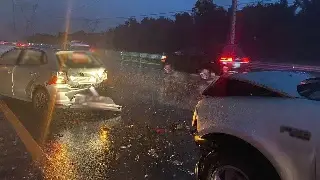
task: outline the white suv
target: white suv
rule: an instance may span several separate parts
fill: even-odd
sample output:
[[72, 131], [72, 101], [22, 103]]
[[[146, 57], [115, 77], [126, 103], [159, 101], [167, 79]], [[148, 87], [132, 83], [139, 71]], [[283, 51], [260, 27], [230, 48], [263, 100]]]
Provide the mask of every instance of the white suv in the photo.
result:
[[211, 84], [203, 93], [204, 97], [196, 106], [193, 117], [194, 137], [201, 150], [201, 157], [196, 169], [199, 179], [217, 179], [222, 180], [233, 179], [250, 180], [254, 179], [265, 180], [310, 180], [320, 179], [320, 143], [318, 126], [320, 128], [320, 101], [320, 79], [304, 73], [268, 71], [264, 72], [253, 72], [220, 77], [216, 82]]

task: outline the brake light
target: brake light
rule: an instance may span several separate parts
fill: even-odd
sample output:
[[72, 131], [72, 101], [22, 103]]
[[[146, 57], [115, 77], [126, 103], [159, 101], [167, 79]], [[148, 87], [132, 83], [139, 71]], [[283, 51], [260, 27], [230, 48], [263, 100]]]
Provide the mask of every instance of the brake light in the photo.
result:
[[52, 76], [48, 82], [49, 85], [60, 84], [66, 84], [67, 82], [67, 74], [64, 72], [59, 72], [54, 75], [52, 75]]
[[220, 60], [222, 62], [232, 62], [233, 60], [233, 58], [231, 57], [221, 57]]
[[166, 62], [166, 59], [167, 57], [163, 55], [161, 58], [161, 62], [164, 62], [162, 63]]
[[242, 57], [242, 62], [247, 63], [249, 63], [249, 58], [247, 57], [243, 58]]
[[21, 43], [17, 43], [16, 46], [19, 47], [25, 47], [29, 45], [27, 44]]

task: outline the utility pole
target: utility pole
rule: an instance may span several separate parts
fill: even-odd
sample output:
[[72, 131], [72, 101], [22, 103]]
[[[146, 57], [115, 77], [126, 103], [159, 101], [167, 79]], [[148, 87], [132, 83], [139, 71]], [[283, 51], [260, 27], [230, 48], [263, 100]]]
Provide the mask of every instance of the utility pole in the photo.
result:
[[15, 34], [16, 32], [16, 25], [15, 12], [15, 0], [12, 0], [12, 10], [13, 16], [12, 14], [13, 18], [13, 30]]
[[232, 0], [232, 17], [231, 24], [230, 39], [230, 44], [235, 44], [235, 40], [236, 26], [236, 20], [237, 4], [237, 0]]

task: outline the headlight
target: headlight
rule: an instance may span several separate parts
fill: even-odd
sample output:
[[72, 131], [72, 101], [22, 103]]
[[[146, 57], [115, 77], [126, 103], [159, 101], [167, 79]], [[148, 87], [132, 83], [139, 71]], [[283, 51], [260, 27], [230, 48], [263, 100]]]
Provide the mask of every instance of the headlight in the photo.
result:
[[193, 115], [192, 121], [192, 125], [193, 127], [197, 127], [197, 120], [198, 118], [197, 109], [195, 109]]
[[104, 76], [102, 76], [104, 80], [108, 79], [108, 75], [107, 70], [104, 70], [103, 75]]

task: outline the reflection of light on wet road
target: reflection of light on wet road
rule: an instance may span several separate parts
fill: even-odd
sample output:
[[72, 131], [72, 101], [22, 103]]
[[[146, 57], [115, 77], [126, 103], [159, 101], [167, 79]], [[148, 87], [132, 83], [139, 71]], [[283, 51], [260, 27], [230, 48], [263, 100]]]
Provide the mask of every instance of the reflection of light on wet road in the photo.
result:
[[[110, 131], [108, 127], [101, 127], [100, 130], [99, 141], [96, 142], [100, 143], [101, 141], [101, 143], [100, 147], [104, 147], [108, 148], [110, 146], [109, 135], [110, 135], [109, 132]], [[98, 145], [94, 147], [99, 147]]]
[[81, 122], [77, 128], [72, 128], [61, 131], [60, 133], [48, 139], [50, 143], [45, 145], [45, 151], [50, 159], [44, 164], [44, 171], [46, 179], [63, 179], [61, 180], [70, 179], [105, 179], [106, 175], [106, 170], [111, 167], [110, 162], [111, 161], [115, 152], [110, 150], [112, 143], [110, 140], [110, 129], [121, 121], [121, 116], [116, 118], [110, 119], [104, 121], [92, 122]]
[[70, 155], [68, 151], [68, 148], [66, 144], [60, 144], [57, 142], [55, 142], [50, 145], [51, 149], [47, 154], [49, 158], [49, 160], [45, 163], [43, 167], [44, 177], [45, 179], [56, 180], [67, 180], [76, 179], [76, 174], [71, 158], [70, 160]]

